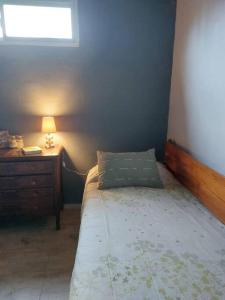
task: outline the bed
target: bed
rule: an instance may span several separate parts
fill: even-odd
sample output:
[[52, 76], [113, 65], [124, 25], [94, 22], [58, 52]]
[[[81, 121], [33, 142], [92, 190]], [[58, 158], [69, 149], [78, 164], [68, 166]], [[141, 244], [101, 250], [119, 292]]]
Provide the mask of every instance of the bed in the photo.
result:
[[[162, 299], [169, 300], [194, 299], [214, 300], [225, 299], [225, 225], [220, 221], [180, 183], [171, 174], [162, 164], [157, 164], [165, 187], [164, 189], [155, 189], [140, 187], [119, 188], [101, 191], [97, 189], [97, 167], [93, 168], [89, 173], [86, 183], [82, 207], [82, 217], [79, 240], [75, 264], [71, 281], [70, 300], [126, 300], [155, 300]], [[177, 155], [178, 164], [170, 157], [174, 149], [169, 146], [166, 158], [168, 167], [175, 173], [180, 174], [180, 163]], [[182, 183], [188, 183], [186, 168], [183, 167]], [[174, 158], [178, 153], [173, 153]]]

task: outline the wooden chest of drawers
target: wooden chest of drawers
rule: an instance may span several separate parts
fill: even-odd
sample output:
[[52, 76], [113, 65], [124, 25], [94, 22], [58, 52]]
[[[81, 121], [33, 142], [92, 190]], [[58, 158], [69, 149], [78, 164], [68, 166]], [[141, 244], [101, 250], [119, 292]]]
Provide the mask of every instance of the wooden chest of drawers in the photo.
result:
[[56, 147], [48, 150], [43, 149], [43, 153], [38, 155], [26, 156], [17, 150], [0, 150], [0, 217], [8, 215], [27, 215], [27, 214], [35, 216], [54, 215], [56, 216], [56, 228], [60, 229], [60, 210], [62, 206], [61, 179], [61, 159], [62, 147]]

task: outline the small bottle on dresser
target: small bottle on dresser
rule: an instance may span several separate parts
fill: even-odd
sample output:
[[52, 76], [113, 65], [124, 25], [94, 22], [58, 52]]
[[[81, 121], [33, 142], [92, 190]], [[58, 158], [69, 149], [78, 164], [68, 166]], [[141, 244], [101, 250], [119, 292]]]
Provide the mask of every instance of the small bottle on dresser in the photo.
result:
[[8, 142], [9, 148], [17, 148], [17, 144], [16, 137], [14, 136], [9, 136]]

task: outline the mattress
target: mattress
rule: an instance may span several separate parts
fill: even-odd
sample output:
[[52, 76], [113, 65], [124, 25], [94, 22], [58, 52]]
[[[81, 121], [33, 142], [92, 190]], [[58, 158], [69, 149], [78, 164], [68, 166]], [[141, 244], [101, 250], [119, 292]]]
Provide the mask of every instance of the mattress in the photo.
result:
[[163, 299], [168, 300], [194, 299], [214, 300], [225, 299], [225, 226], [212, 215], [195, 197], [176, 181], [164, 167], [159, 165], [160, 173], [166, 189], [155, 189], [139, 187], [120, 188], [101, 191], [96, 188], [97, 168], [92, 169], [87, 179], [83, 200], [82, 217], [79, 240], [75, 263], [71, 281], [70, 300], [151, 300]]

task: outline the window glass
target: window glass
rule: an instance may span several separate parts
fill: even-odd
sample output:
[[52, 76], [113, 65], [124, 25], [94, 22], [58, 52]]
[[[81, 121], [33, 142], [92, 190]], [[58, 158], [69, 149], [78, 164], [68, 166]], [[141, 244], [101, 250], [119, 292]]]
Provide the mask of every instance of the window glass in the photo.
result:
[[[66, 7], [46, 7], [27, 5], [3, 5], [4, 18], [5, 24], [5, 31], [6, 37], [23, 38], [37, 38], [72, 39], [72, 27], [71, 12], [71, 8]], [[1, 28], [0, 30], [0, 36], [2, 35]]]

